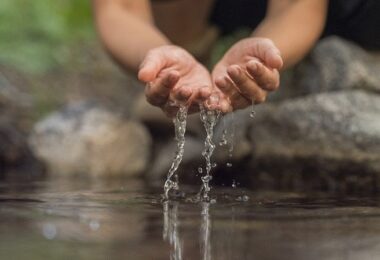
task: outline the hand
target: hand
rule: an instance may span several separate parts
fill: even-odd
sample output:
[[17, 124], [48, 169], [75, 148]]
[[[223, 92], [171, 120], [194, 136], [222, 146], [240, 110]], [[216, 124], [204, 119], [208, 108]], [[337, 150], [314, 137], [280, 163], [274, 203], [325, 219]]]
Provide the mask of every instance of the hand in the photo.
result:
[[219, 104], [218, 109], [225, 113], [233, 110], [245, 108], [250, 105], [264, 102], [268, 91], [275, 91], [279, 86], [279, 69], [283, 66], [283, 62], [280, 53], [271, 40], [263, 38], [248, 38], [238, 42], [229, 50], [215, 67], [212, 73], [212, 78], [217, 88], [221, 91]]
[[162, 46], [149, 51], [141, 65], [138, 74], [138, 78], [147, 84], [145, 94], [148, 102], [155, 106], [161, 107], [168, 116], [173, 117], [178, 110], [178, 104], [184, 104], [189, 107], [189, 112], [195, 112], [199, 108], [198, 103], [202, 103], [207, 100], [211, 93], [212, 85], [210, 74], [205, 67], [196, 61], [188, 52], [181, 48], [176, 46]]

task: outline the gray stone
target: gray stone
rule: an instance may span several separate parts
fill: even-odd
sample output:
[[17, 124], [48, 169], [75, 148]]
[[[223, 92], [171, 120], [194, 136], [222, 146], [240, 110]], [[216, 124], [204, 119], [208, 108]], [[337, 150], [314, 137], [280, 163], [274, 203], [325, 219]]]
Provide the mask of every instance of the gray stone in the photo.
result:
[[[343, 178], [356, 177], [355, 185], [359, 185], [359, 180], [372, 176], [376, 182], [380, 173], [380, 95], [358, 90], [317, 94], [286, 101], [276, 104], [265, 104], [258, 109], [255, 124], [250, 129], [250, 139], [252, 143], [252, 159], [251, 163], [257, 174], [262, 168], [274, 178], [281, 179], [277, 176], [285, 176], [293, 182], [297, 179], [302, 183], [302, 176], [306, 174], [316, 174], [320, 177], [325, 174], [331, 176], [325, 176], [330, 183], [330, 188], [338, 183], [337, 176], [347, 175]], [[370, 190], [373, 190], [374, 183], [366, 187]]]
[[308, 97], [295, 99], [278, 104], [269, 104], [260, 108], [254, 125], [250, 131], [255, 157], [278, 156], [289, 158], [295, 157], [324, 158], [339, 160], [346, 160], [365, 163], [375, 163], [380, 160], [380, 95], [376, 95], [362, 91], [356, 90], [312, 95]]
[[294, 72], [292, 85], [296, 87], [299, 93], [306, 94], [330, 91], [339, 90], [344, 90], [356, 88], [380, 92], [380, 57], [367, 51], [355, 44], [337, 37], [329, 37], [319, 42], [307, 58], [296, 67]]
[[29, 123], [30, 113], [28, 112], [32, 106], [32, 99], [27, 95], [23, 93], [16, 87], [8, 81], [6, 77], [0, 73], [0, 156], [0, 177], [27, 177], [39, 175], [43, 174], [43, 167], [33, 155], [27, 143], [27, 126]]
[[136, 122], [125, 120], [121, 116], [98, 105], [90, 102], [80, 102], [78, 103], [70, 104], [60, 111], [53, 113], [46, 118], [36, 124], [33, 132], [30, 138], [30, 143], [37, 156], [46, 163], [51, 173], [64, 175], [81, 174], [100, 176], [112, 176], [116, 175], [125, 176], [135, 175], [142, 172], [146, 169], [150, 155], [151, 138], [145, 127]]

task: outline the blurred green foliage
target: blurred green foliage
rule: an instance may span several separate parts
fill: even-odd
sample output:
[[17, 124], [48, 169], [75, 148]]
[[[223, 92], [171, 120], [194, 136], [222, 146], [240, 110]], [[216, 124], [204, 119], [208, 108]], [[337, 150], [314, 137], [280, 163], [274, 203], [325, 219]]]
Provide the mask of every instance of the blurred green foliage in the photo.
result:
[[94, 38], [94, 32], [92, 24], [91, 5], [89, 0], [0, 0], [0, 63], [10, 65], [26, 72], [37, 73], [45, 72], [48, 70], [65, 63], [70, 56], [70, 49], [75, 43], [87, 41]]

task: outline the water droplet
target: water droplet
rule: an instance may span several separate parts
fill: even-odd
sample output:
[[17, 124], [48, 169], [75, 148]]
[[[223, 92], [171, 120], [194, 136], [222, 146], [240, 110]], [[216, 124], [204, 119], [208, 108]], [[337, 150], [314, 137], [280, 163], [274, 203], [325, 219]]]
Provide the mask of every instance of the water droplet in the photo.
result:
[[253, 109], [250, 113], [250, 117], [252, 118], [255, 118], [256, 113]]
[[226, 139], [222, 139], [219, 143], [220, 146], [224, 146], [228, 144], [226, 143], [228, 143]]
[[252, 101], [252, 105], [250, 115], [251, 118], [254, 118], [256, 114], [256, 112], [254, 110], [254, 101]]
[[213, 168], [217, 167], [217, 163], [213, 163], [212, 165], [212, 169]]
[[236, 181], [234, 179], [232, 183], [232, 188], [236, 188]]
[[198, 169], [198, 173], [202, 174], [203, 172], [203, 171], [202, 167], [199, 167]]
[[228, 162], [226, 164], [227, 167], [232, 167], [232, 163]]
[[221, 139], [219, 143], [220, 146], [223, 146], [228, 144], [227, 137], [227, 129], [224, 129], [222, 133], [222, 135]]
[[97, 231], [100, 227], [100, 223], [96, 220], [91, 220], [89, 224], [90, 229], [93, 231]]
[[243, 201], [246, 202], [249, 200], [249, 196], [245, 195], [243, 195], [242, 198]]
[[55, 238], [57, 234], [57, 230], [55, 225], [50, 223], [46, 223], [48, 224], [44, 224], [42, 228], [42, 233], [45, 238], [49, 240], [51, 240]]

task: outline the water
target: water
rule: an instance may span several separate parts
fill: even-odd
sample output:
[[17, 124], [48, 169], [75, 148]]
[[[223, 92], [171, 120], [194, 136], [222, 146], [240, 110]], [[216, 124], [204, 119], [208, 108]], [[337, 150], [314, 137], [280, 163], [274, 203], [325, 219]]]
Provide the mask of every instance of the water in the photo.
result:
[[[235, 130], [235, 121], [234, 116], [235, 116], [234, 112], [231, 112], [232, 130], [231, 128], [230, 135], [230, 139], [228, 143], [229, 143], [228, 152], [228, 156], [230, 160], [232, 160], [234, 148]], [[232, 163], [231, 162], [227, 162], [226, 165], [228, 167], [232, 167]]]
[[[185, 198], [198, 192], [198, 186], [181, 186], [187, 195], [183, 198], [177, 198], [161, 203], [161, 187], [147, 187], [139, 179], [97, 181], [81, 180], [54, 181], [50, 180], [30, 181], [23, 183], [14, 183], [0, 182], [0, 259], [129, 259], [140, 260], [153, 259], [157, 260], [178, 259], [194, 260], [212, 259], [217, 260], [274, 259], [313, 260], [358, 259], [362, 260], [377, 259], [380, 254], [380, 199], [376, 197], [333, 197], [326, 194], [307, 194], [280, 192], [253, 192], [248, 190], [214, 187], [212, 195], [215, 201], [194, 203]], [[243, 198], [244, 194], [250, 198], [246, 202]]]
[[205, 128], [206, 132], [205, 146], [204, 150], [202, 154], [205, 159], [206, 163], [206, 171], [205, 175], [201, 177], [203, 185], [200, 194], [204, 200], [208, 200], [209, 198], [208, 194], [210, 190], [209, 182], [212, 180], [211, 171], [214, 165], [211, 162], [211, 157], [215, 149], [215, 145], [213, 141], [214, 129], [215, 126], [218, 122], [220, 115], [220, 111], [212, 110], [206, 110], [202, 105], [200, 108], [200, 118]]
[[252, 101], [251, 111], [250, 112], [250, 116], [251, 118], [255, 118], [256, 114], [255, 109], [254, 111], [255, 107], [254, 101]]
[[186, 106], [180, 106], [176, 116], [173, 120], [175, 131], [175, 138], [177, 142], [177, 150], [173, 161], [168, 173], [166, 181], [164, 185], [164, 198], [167, 199], [169, 198], [169, 193], [172, 189], [177, 190], [179, 189], [178, 176], [176, 172], [182, 160], [184, 151], [185, 141], [186, 126], [187, 114], [187, 110], [188, 110]]

